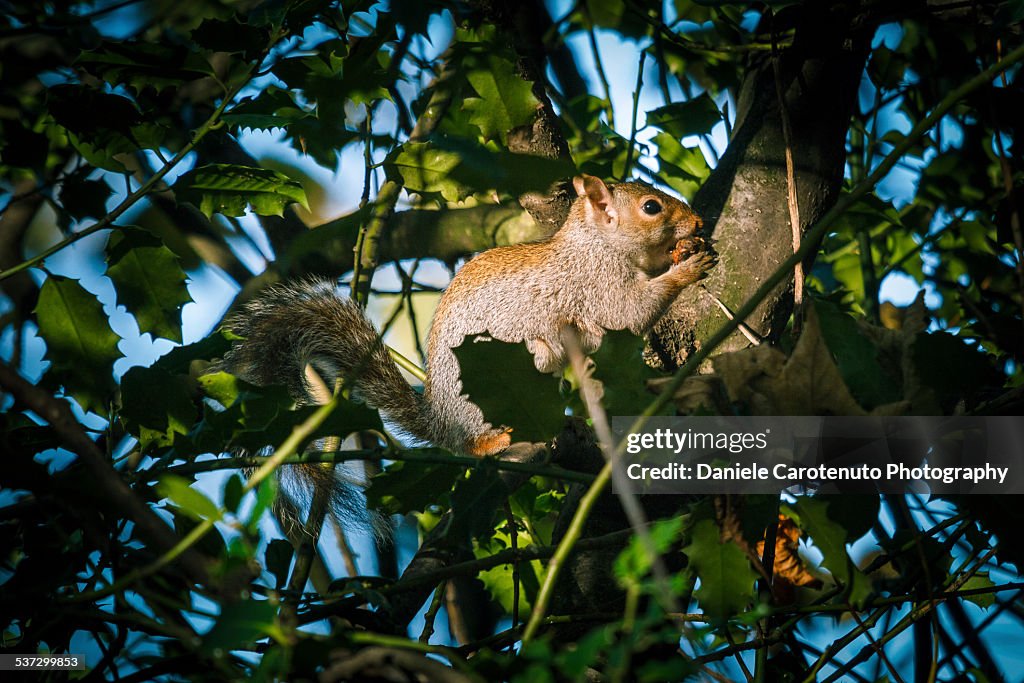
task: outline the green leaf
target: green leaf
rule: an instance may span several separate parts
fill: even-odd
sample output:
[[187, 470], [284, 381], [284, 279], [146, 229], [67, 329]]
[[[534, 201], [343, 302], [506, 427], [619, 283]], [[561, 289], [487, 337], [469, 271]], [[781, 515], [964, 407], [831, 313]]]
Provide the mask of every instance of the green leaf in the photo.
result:
[[47, 89], [47, 100], [48, 110], [53, 120], [66, 131], [68, 141], [90, 164], [108, 171], [123, 173], [127, 170], [117, 157], [137, 153], [141, 144], [135, 140], [134, 130], [145, 123], [142, 113], [131, 99], [120, 95], [103, 92], [97, 89], [82, 85], [61, 84]]
[[272, 476], [263, 480], [258, 486], [256, 490], [256, 502], [246, 523], [247, 530], [251, 533], [255, 533], [264, 514], [272, 506], [277, 494], [277, 478]]
[[540, 158], [532, 155], [516, 154], [492, 145], [484, 146], [470, 140], [450, 138], [429, 143], [408, 143], [402, 146], [386, 161], [389, 177], [401, 180], [406, 189], [422, 194], [440, 194], [446, 201], [457, 202], [474, 193], [488, 193], [494, 190], [516, 195], [531, 191], [547, 191], [553, 182], [574, 175], [576, 169], [569, 160]]
[[455, 483], [465, 473], [465, 468], [461, 466], [408, 461], [396, 461], [389, 464], [384, 470], [373, 477], [371, 485], [366, 491], [367, 501], [369, 505], [388, 514], [405, 514], [422, 511], [428, 507], [439, 504], [442, 494], [451, 490]]
[[823, 300], [814, 300], [814, 306], [825, 342], [834, 357], [844, 382], [860, 405], [868, 410], [901, 399], [901, 378], [892, 376], [883, 369], [878, 358], [878, 347], [862, 333], [855, 320], [833, 303]]
[[467, 478], [457, 481], [452, 496], [452, 530], [448, 532], [460, 538], [464, 532], [471, 538], [486, 538], [493, 534], [495, 514], [497, 510], [508, 497], [509, 491], [491, 459], [482, 459], [480, 465], [472, 470]]
[[252, 643], [262, 637], [269, 635], [275, 636], [280, 632], [275, 622], [277, 607], [270, 602], [251, 599], [225, 605], [212, 628], [203, 636], [201, 648], [206, 653], [226, 652]]
[[450, 177], [475, 192], [487, 192], [495, 190], [517, 196], [530, 191], [547, 192], [554, 182], [574, 175], [577, 170], [569, 159], [548, 159], [529, 154], [520, 154], [497, 148], [493, 143], [483, 146], [471, 141], [448, 139], [434, 143], [437, 148], [455, 151], [459, 156], [459, 163], [450, 173]]
[[535, 442], [549, 440], [559, 432], [564, 424], [566, 403], [559, 391], [559, 382], [551, 376], [540, 373], [535, 367], [532, 356], [523, 344], [511, 344], [494, 340], [482, 341], [468, 335], [461, 345], [452, 349], [461, 367], [462, 390], [483, 412], [485, 418], [495, 427], [504, 426], [512, 428], [512, 440]]
[[[863, 523], [866, 515], [855, 515], [860, 497], [828, 496], [819, 498], [800, 497], [791, 507], [798, 524], [806, 533], [810, 541], [823, 555], [822, 563], [842, 586], [849, 602], [855, 605], [863, 605], [872, 592], [872, 581], [854, 563], [847, 550], [847, 546], [865, 533], [870, 526]], [[855, 520], [861, 517], [860, 524]]]
[[[918, 334], [911, 347], [913, 362], [921, 382], [933, 390], [945, 410], [951, 410], [953, 406], [962, 401], [970, 402], [985, 386], [998, 386], [1002, 381], [1002, 377], [993, 367], [990, 357], [976, 347], [969, 345], [967, 341], [945, 332], [934, 332], [929, 334]], [[942, 368], [942, 372], [936, 372], [935, 368]]]
[[117, 42], [107, 41], [100, 49], [83, 52], [76, 60], [76, 64], [110, 84], [125, 84], [139, 91], [150, 86], [158, 91], [169, 88], [215, 74], [213, 68], [203, 56], [184, 45], [175, 45], [165, 42], [142, 41], [134, 42]]
[[61, 185], [59, 199], [62, 207], [73, 219], [80, 220], [91, 217], [96, 219], [107, 214], [106, 203], [113, 191], [105, 179], [89, 180], [87, 171], [94, 170], [86, 168], [72, 173], [67, 177]]
[[172, 374], [158, 367], [133, 367], [123, 376], [121, 384], [121, 404], [120, 415], [127, 421], [129, 429], [139, 437], [142, 451], [147, 452], [152, 446], [167, 446], [172, 444], [176, 434], [186, 435], [200, 416], [193, 399], [196, 393], [193, 383], [186, 376]]
[[[616, 559], [613, 567], [616, 578], [625, 585], [638, 582], [649, 573], [652, 563], [652, 559], [645, 545], [635, 533], [630, 539], [628, 546], [620, 553]], [[660, 555], [666, 553], [669, 549], [682, 535], [685, 520], [682, 516], [669, 519], [656, 521], [649, 529], [650, 536], [656, 552]]]
[[[482, 582], [485, 588], [491, 596], [508, 614], [512, 614], [516, 588], [514, 577], [513, 565], [509, 563], [492, 567], [477, 574], [477, 579]], [[519, 613], [527, 613], [539, 589], [540, 579], [544, 572], [544, 564], [537, 559], [527, 562], [520, 562], [518, 566], [519, 598]], [[475, 545], [474, 554], [478, 559], [488, 557], [494, 553], [511, 547], [511, 540], [508, 534], [503, 530], [507, 527], [501, 525], [502, 531], [497, 532], [483, 543]], [[524, 531], [519, 531], [517, 535], [517, 547], [523, 549], [533, 544], [530, 535]]]
[[221, 117], [231, 127], [236, 130], [254, 129], [259, 130], [271, 130], [279, 128], [285, 128], [299, 120], [308, 118], [312, 115], [296, 103], [293, 94], [286, 90], [271, 86], [252, 99], [245, 99]]
[[686, 136], [709, 134], [716, 124], [722, 120], [722, 115], [713, 99], [706, 92], [691, 99], [683, 102], [672, 103], [647, 112], [647, 125], [652, 125], [660, 128], [679, 141]]
[[[597, 351], [591, 356], [595, 364], [593, 378], [601, 382], [603, 389], [602, 403], [609, 416], [625, 416], [640, 415], [652, 401], [653, 395], [647, 390], [646, 381], [660, 375], [643, 361], [644, 339], [626, 330], [606, 332]], [[670, 407], [665, 411], [674, 411]], [[667, 414], [664, 410], [661, 414]]]
[[280, 590], [286, 585], [294, 552], [294, 548], [289, 540], [282, 539], [274, 539], [269, 542], [265, 552], [265, 567], [276, 579], [275, 589]]
[[210, 519], [218, 521], [224, 517], [221, 509], [201, 492], [191, 487], [191, 482], [181, 477], [170, 474], [164, 474], [157, 486], [157, 492], [161, 497], [169, 499], [184, 512], [195, 519], [200, 520]]
[[399, 179], [408, 191], [424, 194], [440, 194], [446, 201], [453, 202], [463, 201], [470, 193], [469, 189], [452, 178], [451, 174], [461, 161], [460, 154], [451, 150], [441, 149], [429, 143], [406, 143], [398, 148], [384, 163], [389, 178]]
[[215, 52], [236, 53], [243, 53], [246, 60], [253, 58], [260, 52], [269, 40], [269, 31], [237, 20], [237, 16], [229, 20], [223, 20], [211, 18], [205, 19], [190, 34], [191, 40], [202, 48]]
[[658, 158], [661, 174], [669, 185], [687, 199], [691, 199], [710, 174], [711, 169], [699, 147], [686, 148], [682, 146], [678, 139], [666, 133], [659, 133], [652, 139], [658, 148]]
[[181, 326], [181, 312], [184, 305], [193, 301], [186, 287], [187, 278], [178, 261], [178, 257], [155, 236], [143, 230], [135, 229], [123, 229], [113, 233], [106, 247], [108, 268], [107, 273], [115, 285], [119, 301], [135, 318], [142, 333], [150, 332], [155, 337], [162, 337], [180, 343], [182, 339]]
[[[970, 578], [961, 586], [960, 590], [971, 590], [992, 588], [996, 585], [989, 577], [988, 572], [979, 572]], [[984, 609], [991, 607], [995, 602], [995, 592], [965, 596], [965, 599], [975, 604]]]
[[278, 172], [269, 169], [229, 164], [210, 164], [189, 172], [178, 179], [174, 186], [178, 199], [192, 203], [208, 216], [218, 213], [228, 216], [243, 216], [248, 205], [258, 215], [283, 215], [284, 208], [295, 201], [308, 208], [306, 196], [301, 184]]
[[210, 361], [223, 357], [230, 348], [230, 341], [221, 333], [215, 332], [207, 337], [195, 343], [176, 347], [155, 362], [154, 366], [176, 374], [189, 374], [194, 361]]
[[109, 132], [114, 132], [124, 136], [130, 135], [131, 128], [143, 122], [142, 116], [134, 102], [130, 99], [121, 95], [107, 93], [84, 85], [72, 84], [62, 84], [51, 87], [47, 92], [47, 102], [49, 113], [56, 122], [68, 130], [95, 142], [98, 134]]
[[[203, 419], [189, 434], [192, 452], [220, 451], [237, 448], [250, 452], [257, 452], [265, 448], [279, 446], [297, 427], [320, 408], [312, 405], [296, 407], [295, 402], [284, 387], [276, 386], [257, 387], [224, 372], [210, 372], [198, 378], [199, 385], [205, 395], [221, 404], [222, 408], [206, 407]], [[370, 430], [382, 431], [383, 427], [378, 412], [362, 404], [339, 399], [338, 405], [310, 437], [310, 444], [316, 439], [331, 436], [345, 437], [354, 432]]]
[[112, 374], [113, 363], [122, 355], [117, 347], [120, 337], [114, 333], [99, 301], [74, 280], [57, 276], [49, 276], [43, 284], [35, 311], [40, 334], [47, 344], [47, 358], [53, 363], [48, 373], [57, 379], [84, 409], [106, 415], [109, 398], [116, 389]]
[[465, 98], [462, 108], [470, 112], [469, 121], [479, 128], [485, 139], [506, 139], [509, 130], [531, 123], [540, 104], [532, 92], [533, 84], [520, 78], [512, 61], [493, 49], [473, 50], [463, 64], [466, 71], [466, 77], [478, 96]]
[[223, 498], [225, 509], [233, 514], [237, 513], [240, 504], [244, 493], [244, 485], [243, 480], [240, 474], [234, 473], [225, 484], [223, 492]]
[[700, 587], [693, 593], [705, 615], [714, 622], [720, 622], [747, 609], [748, 604], [754, 600], [754, 586], [757, 576], [744, 552], [733, 542], [721, 543], [718, 525], [711, 519], [702, 519], [694, 525], [690, 533], [690, 544], [682, 550], [700, 581]]

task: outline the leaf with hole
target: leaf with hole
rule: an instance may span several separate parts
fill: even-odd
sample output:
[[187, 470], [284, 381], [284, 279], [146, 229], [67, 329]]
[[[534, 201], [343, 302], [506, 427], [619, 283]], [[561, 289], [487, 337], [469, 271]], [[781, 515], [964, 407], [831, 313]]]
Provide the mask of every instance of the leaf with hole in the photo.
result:
[[276, 171], [255, 167], [219, 163], [207, 165], [189, 172], [179, 178], [174, 187], [178, 200], [191, 203], [208, 216], [218, 213], [231, 217], [244, 215], [248, 206], [255, 214], [281, 216], [286, 206], [296, 202], [308, 209], [306, 195], [301, 184]]

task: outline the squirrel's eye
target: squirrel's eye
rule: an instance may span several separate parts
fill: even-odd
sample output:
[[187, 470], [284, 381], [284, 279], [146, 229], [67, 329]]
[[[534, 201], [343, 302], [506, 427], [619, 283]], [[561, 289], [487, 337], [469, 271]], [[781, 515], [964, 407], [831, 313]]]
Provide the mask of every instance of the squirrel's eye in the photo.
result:
[[658, 202], [654, 200], [648, 200], [641, 207], [644, 213], [652, 216], [660, 213], [662, 209], [662, 205]]

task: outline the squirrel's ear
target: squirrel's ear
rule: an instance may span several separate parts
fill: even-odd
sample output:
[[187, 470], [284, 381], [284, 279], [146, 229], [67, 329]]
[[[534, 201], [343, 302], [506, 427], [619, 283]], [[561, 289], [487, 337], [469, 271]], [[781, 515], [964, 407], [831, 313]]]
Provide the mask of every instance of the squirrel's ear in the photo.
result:
[[610, 190], [600, 178], [584, 174], [573, 178], [573, 184], [579, 197], [586, 199], [588, 211], [600, 224], [612, 224], [618, 216], [613, 204], [613, 200]]

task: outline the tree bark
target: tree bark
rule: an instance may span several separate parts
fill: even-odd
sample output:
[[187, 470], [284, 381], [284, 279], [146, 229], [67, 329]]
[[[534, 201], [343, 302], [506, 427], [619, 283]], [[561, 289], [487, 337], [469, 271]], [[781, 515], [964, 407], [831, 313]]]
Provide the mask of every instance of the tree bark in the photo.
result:
[[[703, 286], [732, 310], [737, 310], [793, 250], [792, 233], [788, 211], [784, 137], [771, 54], [763, 54], [749, 66], [737, 99], [737, 118], [727, 150], [692, 204], [715, 239], [720, 261]], [[845, 140], [875, 25], [854, 15], [844, 6], [827, 7], [809, 3], [793, 10], [796, 30], [793, 46], [779, 52], [782, 91], [793, 132], [792, 149], [802, 234], [837, 200], [842, 182], [846, 152]], [[727, 320], [713, 299], [699, 288], [687, 288], [651, 334], [651, 346], [664, 368], [674, 371]], [[746, 325], [770, 341], [778, 339], [792, 311], [792, 277], [762, 302]], [[746, 347], [750, 343], [737, 331], [718, 350], [724, 352]]]
[[[714, 236], [720, 261], [704, 285], [735, 311], [793, 251], [788, 208], [784, 137], [771, 55], [761, 55], [750, 64], [739, 93], [735, 127], [727, 150], [692, 204]], [[838, 200], [846, 156], [846, 133], [875, 27], [839, 10], [805, 5], [792, 9], [796, 26], [795, 45], [780, 53], [782, 89], [794, 133], [792, 143], [802, 233]], [[726, 320], [712, 299], [696, 287], [686, 289], [650, 336], [651, 348], [665, 369], [676, 369]], [[610, 574], [615, 552], [603, 549], [576, 553], [556, 593], [555, 608], [560, 613], [616, 611], [623, 599]], [[760, 305], [748, 325], [771, 341], [783, 331], [792, 309], [792, 277]], [[604, 495], [583, 536], [629, 527], [618, 501], [609, 493]], [[643, 502], [650, 518], [668, 515], [687, 501], [681, 496], [652, 496]], [[738, 333], [717, 349], [721, 352], [743, 348], [749, 341]], [[576, 508], [568, 501], [555, 529], [559, 538]], [[574, 637], [571, 629], [557, 629], [558, 637]]]

